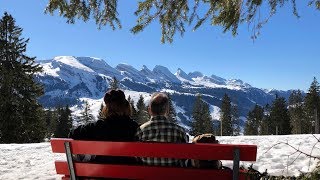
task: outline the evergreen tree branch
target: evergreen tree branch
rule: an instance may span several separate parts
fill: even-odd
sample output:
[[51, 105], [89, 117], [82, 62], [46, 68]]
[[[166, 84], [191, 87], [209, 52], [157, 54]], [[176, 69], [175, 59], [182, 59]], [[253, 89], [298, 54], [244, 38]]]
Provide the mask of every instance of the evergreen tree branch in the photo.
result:
[[[287, 4], [291, 4], [293, 16], [300, 18], [297, 7], [296, 0], [220, 0], [168, 0], [140, 0], [134, 14], [137, 16], [136, 25], [130, 31], [135, 34], [141, 32], [154, 21], [158, 21], [161, 29], [161, 42], [164, 43], [168, 42], [172, 44], [174, 35], [179, 32], [182, 37], [186, 31], [185, 26], [193, 26], [191, 30], [195, 31], [207, 21], [213, 26], [221, 27], [224, 34], [230, 31], [234, 37], [238, 34], [238, 28], [240, 24], [248, 23], [248, 30], [251, 26], [252, 40], [258, 37], [263, 26], [277, 13], [278, 9], [282, 8]], [[75, 23], [75, 19], [80, 19], [85, 22], [92, 18], [94, 19], [99, 29], [103, 26], [108, 25], [114, 30], [122, 27], [118, 15], [118, 0], [49, 0], [44, 12], [53, 15], [56, 10], [59, 11], [59, 15], [67, 19], [67, 23]], [[320, 10], [320, 0], [310, 0], [307, 6], [315, 6], [316, 10]], [[269, 9], [266, 11], [261, 12], [260, 8]]]

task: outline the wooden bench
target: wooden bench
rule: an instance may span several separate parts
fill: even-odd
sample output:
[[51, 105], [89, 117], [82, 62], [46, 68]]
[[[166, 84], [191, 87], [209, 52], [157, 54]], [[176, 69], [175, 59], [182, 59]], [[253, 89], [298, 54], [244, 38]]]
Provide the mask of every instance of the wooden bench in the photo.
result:
[[[55, 161], [55, 165], [57, 174], [64, 175], [63, 179], [75, 179], [78, 177], [102, 177], [113, 178], [136, 179], [184, 179], [217, 179], [221, 180], [228, 179], [247, 179], [248, 175], [243, 170], [239, 170], [239, 161], [256, 161], [257, 145], [251, 145], [219, 144], [184, 144], [170, 143], [116, 142], [88, 141], [82, 141], [69, 139], [55, 138], [51, 138], [51, 144], [53, 153], [66, 153], [67, 161]], [[171, 167], [148, 166], [138, 165], [123, 165], [101, 164], [75, 162], [71, 159], [73, 154], [88, 154], [95, 155], [118, 156], [147, 157], [157, 157], [183, 159], [218, 160], [233, 160], [233, 170], [227, 169], [218, 169], [220, 170]]]

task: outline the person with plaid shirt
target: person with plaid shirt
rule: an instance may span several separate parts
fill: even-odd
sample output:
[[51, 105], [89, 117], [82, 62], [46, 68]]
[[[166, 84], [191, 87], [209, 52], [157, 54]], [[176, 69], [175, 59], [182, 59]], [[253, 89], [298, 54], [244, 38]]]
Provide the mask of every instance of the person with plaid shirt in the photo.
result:
[[[154, 93], [151, 98], [148, 108], [149, 114], [151, 115], [151, 119], [147, 122], [141, 125], [138, 129], [136, 134], [137, 138], [141, 141], [162, 142], [187, 143], [189, 139], [187, 133], [186, 135], [185, 129], [180, 126], [175, 122], [167, 118], [169, 111], [169, 99], [167, 95], [163, 93]], [[147, 165], [162, 166], [184, 166], [184, 161], [182, 160], [167, 158], [152, 158], [146, 157], [148, 158], [141, 158], [142, 162]]]

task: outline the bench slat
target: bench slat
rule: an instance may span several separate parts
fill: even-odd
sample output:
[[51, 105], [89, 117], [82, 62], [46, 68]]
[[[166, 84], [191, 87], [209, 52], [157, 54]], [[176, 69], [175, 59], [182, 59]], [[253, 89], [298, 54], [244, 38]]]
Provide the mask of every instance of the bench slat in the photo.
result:
[[[96, 164], [84, 163], [75, 163], [75, 168], [77, 176], [96, 177], [109, 177], [116, 178], [139, 179], [157, 179], [161, 180], [166, 179], [174, 179], [178, 178], [185, 179], [211, 179], [228, 180], [232, 179], [232, 170], [221, 170], [189, 169], [185, 168], [165, 167], [139, 166], [119, 165]], [[68, 166], [66, 161], [56, 161], [55, 163], [57, 174], [69, 175]], [[240, 172], [239, 179], [242, 180], [246, 179], [246, 175]]]
[[240, 150], [240, 161], [256, 161], [257, 147], [256, 145], [247, 145], [225, 144], [188, 144], [166, 143], [154, 143], [150, 142], [146, 143], [140, 142], [116, 142], [94, 141], [77, 141], [70, 139], [56, 138], [52, 138], [51, 141], [52, 151], [55, 153], [65, 153], [64, 142], [67, 141], [71, 143], [72, 151], [73, 154], [92, 154], [97, 155], [120, 156], [150, 157], [176, 158], [177, 159], [194, 159], [207, 160], [211, 159], [228, 160], [233, 160], [233, 152], [236, 147]]

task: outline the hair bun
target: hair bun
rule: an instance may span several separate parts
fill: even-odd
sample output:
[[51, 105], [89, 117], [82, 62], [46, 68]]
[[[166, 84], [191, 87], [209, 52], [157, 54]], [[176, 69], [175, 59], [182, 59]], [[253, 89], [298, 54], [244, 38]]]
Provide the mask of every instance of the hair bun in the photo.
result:
[[105, 94], [104, 99], [104, 101], [107, 105], [107, 103], [116, 102], [123, 102], [125, 99], [126, 101], [125, 96], [125, 95], [123, 91], [119, 90], [110, 90]]

